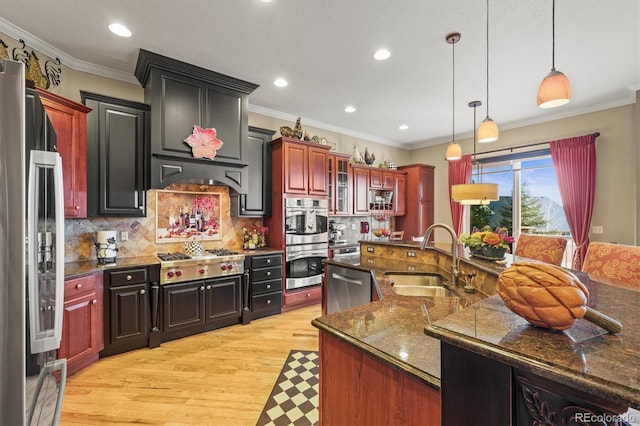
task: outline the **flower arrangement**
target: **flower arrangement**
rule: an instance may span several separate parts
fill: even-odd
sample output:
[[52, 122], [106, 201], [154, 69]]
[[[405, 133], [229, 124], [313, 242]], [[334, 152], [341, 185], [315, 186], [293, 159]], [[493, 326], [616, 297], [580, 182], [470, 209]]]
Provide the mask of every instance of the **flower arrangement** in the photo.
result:
[[506, 228], [497, 228], [493, 230], [487, 225], [480, 231], [475, 227], [470, 235], [465, 233], [461, 234], [459, 239], [465, 246], [470, 248], [472, 255], [477, 255], [485, 257], [498, 258], [502, 258], [504, 254], [509, 248], [509, 244], [516, 242], [512, 236], [509, 236]]
[[243, 249], [254, 249], [268, 246], [267, 245], [266, 240], [266, 236], [269, 231], [269, 227], [263, 227], [259, 228], [255, 226], [250, 227], [252, 228], [243, 228]]

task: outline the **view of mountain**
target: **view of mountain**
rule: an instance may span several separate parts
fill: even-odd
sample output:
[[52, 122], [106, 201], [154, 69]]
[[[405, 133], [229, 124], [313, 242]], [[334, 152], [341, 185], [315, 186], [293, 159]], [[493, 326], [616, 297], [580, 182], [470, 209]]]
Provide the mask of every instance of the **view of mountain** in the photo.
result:
[[[547, 225], [543, 228], [536, 231], [544, 233], [552, 231], [559, 231], [564, 234], [569, 234], [569, 227], [565, 217], [563, 207], [559, 204], [547, 197], [536, 197], [540, 202], [542, 216], [547, 220]], [[490, 225], [495, 228], [499, 226], [502, 217], [500, 213], [503, 206], [507, 206], [511, 205], [511, 196], [501, 196], [499, 200], [489, 204], [489, 207], [493, 212], [489, 219]]]

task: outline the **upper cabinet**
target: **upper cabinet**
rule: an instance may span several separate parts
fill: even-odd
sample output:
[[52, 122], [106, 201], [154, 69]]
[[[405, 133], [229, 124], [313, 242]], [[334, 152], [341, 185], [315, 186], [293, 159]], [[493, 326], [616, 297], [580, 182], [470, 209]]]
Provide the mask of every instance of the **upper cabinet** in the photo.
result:
[[414, 165], [399, 166], [398, 170], [406, 173], [407, 178], [406, 187], [412, 189], [405, 192], [406, 200], [405, 216], [396, 217], [396, 230], [405, 230], [404, 234], [406, 239], [410, 239], [411, 237], [424, 235], [427, 228], [434, 223], [434, 166], [422, 164], [412, 164]]
[[[248, 154], [245, 148], [248, 136], [248, 95], [259, 86], [257, 85], [140, 49], [135, 75], [145, 89], [145, 102], [151, 103], [151, 188], [161, 188], [180, 180], [198, 180], [228, 185], [239, 193], [247, 193], [248, 177], [246, 168], [249, 162]], [[195, 125], [205, 128], [216, 128], [217, 138], [223, 142], [213, 159], [197, 158], [193, 155], [191, 147], [184, 141], [192, 132]]]
[[149, 105], [81, 91], [81, 96], [84, 103], [93, 109], [88, 115], [87, 124], [87, 159], [92, 166], [87, 170], [87, 182], [90, 189], [87, 202], [89, 216], [146, 216], [146, 184], [148, 168], [148, 157], [146, 151], [150, 135], [150, 109]]
[[352, 171], [350, 163], [350, 156], [343, 154], [330, 154], [328, 162], [329, 208], [329, 215], [350, 215], [352, 212]]
[[230, 194], [231, 202], [231, 215], [241, 217], [245, 216], [252, 217], [266, 216], [271, 215], [271, 142], [274, 131], [255, 127], [249, 126], [248, 137], [245, 149], [249, 163], [247, 173], [247, 190], [246, 194]]
[[330, 147], [313, 143], [283, 137], [272, 141], [273, 161], [272, 185], [274, 191], [280, 191], [286, 194], [293, 194], [315, 196], [328, 196], [328, 164]]
[[65, 218], [87, 218], [87, 179], [86, 174], [87, 168], [86, 145], [87, 113], [92, 110], [86, 106], [41, 89], [36, 89], [57, 136], [57, 150], [60, 154], [62, 159]]
[[369, 168], [366, 166], [352, 166], [353, 180], [353, 215], [369, 215]]

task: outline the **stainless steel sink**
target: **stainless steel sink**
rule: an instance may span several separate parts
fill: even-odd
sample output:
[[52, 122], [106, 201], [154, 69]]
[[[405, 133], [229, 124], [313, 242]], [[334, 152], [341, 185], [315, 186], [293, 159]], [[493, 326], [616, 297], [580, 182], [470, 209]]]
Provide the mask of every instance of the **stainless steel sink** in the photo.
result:
[[406, 296], [433, 297], [455, 297], [456, 293], [442, 285], [446, 281], [441, 275], [432, 273], [405, 273], [389, 272], [385, 274], [391, 283], [392, 289], [396, 294]]

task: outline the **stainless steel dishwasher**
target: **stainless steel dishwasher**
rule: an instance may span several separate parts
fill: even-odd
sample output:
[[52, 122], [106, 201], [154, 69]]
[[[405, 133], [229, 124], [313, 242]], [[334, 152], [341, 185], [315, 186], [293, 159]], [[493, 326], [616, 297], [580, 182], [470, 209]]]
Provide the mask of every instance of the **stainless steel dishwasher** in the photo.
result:
[[370, 271], [364, 271], [328, 264], [326, 267], [327, 284], [326, 282], [326, 314], [336, 312], [371, 302], [372, 298], [372, 277]]

